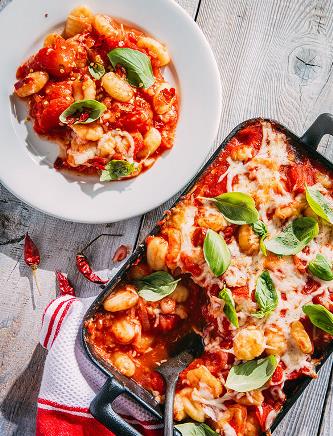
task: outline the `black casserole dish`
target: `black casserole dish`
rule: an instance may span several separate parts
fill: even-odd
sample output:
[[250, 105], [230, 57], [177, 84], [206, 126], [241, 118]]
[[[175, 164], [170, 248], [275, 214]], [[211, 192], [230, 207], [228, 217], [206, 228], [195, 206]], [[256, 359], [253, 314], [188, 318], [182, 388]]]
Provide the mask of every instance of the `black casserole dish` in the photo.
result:
[[[101, 293], [85, 315], [82, 332], [83, 344], [90, 358], [110, 378], [90, 406], [91, 414], [118, 435], [139, 435], [137, 431], [113, 411], [111, 403], [120, 394], [126, 393], [158, 418], [162, 418], [162, 411], [158, 403], [164, 391], [153, 375], [153, 363], [166, 358], [170, 347], [190, 327], [200, 331], [205, 339], [207, 353], [180, 377], [178, 392], [180, 404], [175, 411], [177, 421], [192, 419], [200, 422], [204, 420], [223, 433], [231, 426], [237, 435], [249, 431], [245, 425], [252, 426], [253, 434], [275, 428], [304, 389], [332, 351], [331, 333], [326, 327], [322, 330], [311, 314], [301, 310], [304, 305], [323, 311], [331, 310], [332, 294], [327, 279], [313, 267], [309, 272], [309, 264], [314, 262], [318, 253], [330, 255], [331, 228], [307, 196], [321, 190], [325, 195], [332, 196], [333, 165], [315, 150], [322, 136], [333, 133], [333, 117], [323, 113], [301, 138], [274, 121], [258, 119], [244, 121], [230, 133], [199, 173], [184, 190], [177, 201]], [[229, 377], [234, 368], [250, 362], [266, 366], [268, 377], [245, 388], [240, 386], [240, 380]], [[296, 223], [313, 227], [289, 247], [271, 241], [288, 227], [294, 232]], [[158, 272], [180, 282], [169, 282], [162, 297], [151, 298], [151, 290], [147, 293], [147, 282]], [[234, 217], [229, 207], [225, 207], [226, 197], [215, 199], [226, 192], [231, 193], [232, 206], [242, 205]], [[127, 293], [126, 306], [115, 308], [115, 299], [125, 289]], [[263, 228], [268, 235], [267, 250], [262, 246]], [[238, 198], [238, 192], [250, 193], [253, 199]], [[212, 255], [212, 250], [225, 257], [222, 263]], [[254, 225], [266, 223], [260, 230]], [[199, 405], [198, 415], [192, 410]], [[159, 251], [154, 250], [160, 241]]]

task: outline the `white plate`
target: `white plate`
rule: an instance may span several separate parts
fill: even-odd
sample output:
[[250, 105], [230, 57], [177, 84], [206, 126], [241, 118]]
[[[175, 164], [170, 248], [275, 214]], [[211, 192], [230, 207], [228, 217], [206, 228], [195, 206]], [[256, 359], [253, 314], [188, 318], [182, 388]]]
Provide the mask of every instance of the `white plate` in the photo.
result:
[[67, 220], [90, 223], [114, 222], [141, 214], [160, 205], [182, 188], [195, 174], [208, 154], [218, 130], [221, 108], [221, 88], [218, 68], [209, 44], [197, 25], [183, 9], [171, 0], [82, 0], [95, 12], [105, 13], [136, 25], [168, 45], [173, 63], [165, 72], [166, 77], [175, 84], [180, 95], [180, 114], [174, 147], [160, 158], [152, 168], [133, 180], [100, 184], [96, 178], [62, 174], [53, 169], [53, 163], [57, 155], [57, 145], [40, 139], [33, 131], [31, 123], [24, 122], [28, 111], [25, 104], [12, 96], [16, 68], [31, 54], [41, 48], [44, 35], [62, 26], [68, 12], [82, 2], [69, 0], [46, 1], [42, 0], [13, 0], [0, 14], [0, 35], [2, 59], [0, 73], [1, 92], [0, 97], [1, 112], [0, 123], [1, 146], [0, 173], [3, 184], [14, 194], [22, 200], [45, 213]]

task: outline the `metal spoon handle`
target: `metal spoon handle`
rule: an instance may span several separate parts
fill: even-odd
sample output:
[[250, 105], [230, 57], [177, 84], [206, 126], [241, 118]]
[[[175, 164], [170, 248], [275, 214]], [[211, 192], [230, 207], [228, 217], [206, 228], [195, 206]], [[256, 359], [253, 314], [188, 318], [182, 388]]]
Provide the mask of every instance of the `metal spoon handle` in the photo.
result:
[[176, 383], [176, 379], [175, 381], [170, 381], [167, 383], [166, 390], [165, 398], [164, 421], [164, 436], [173, 436], [174, 432], [173, 425], [173, 419], [174, 403]]

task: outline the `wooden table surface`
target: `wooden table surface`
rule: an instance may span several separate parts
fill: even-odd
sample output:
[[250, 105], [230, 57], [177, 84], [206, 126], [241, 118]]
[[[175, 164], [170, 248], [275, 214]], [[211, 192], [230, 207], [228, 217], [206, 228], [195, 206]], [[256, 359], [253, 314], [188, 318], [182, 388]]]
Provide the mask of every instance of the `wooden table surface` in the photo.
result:
[[[257, 116], [273, 118], [284, 124], [297, 134], [301, 135], [320, 113], [333, 111], [333, 0], [179, 0], [180, 5], [196, 20], [212, 47], [219, 65], [222, 84], [222, 109], [220, 129], [215, 144], [203, 144], [207, 149], [218, 144], [240, 121]], [[0, 299], [0, 380], [1, 386], [0, 435], [34, 435], [36, 400], [42, 374], [45, 352], [37, 342], [42, 310], [55, 294], [55, 269], [67, 272], [82, 297], [96, 295], [98, 287], [88, 284], [76, 271], [74, 255], [85, 243], [101, 233], [117, 232], [125, 235], [119, 239], [100, 239], [94, 253], [94, 266], [100, 270], [109, 270], [109, 276], [114, 273], [112, 255], [120, 242], [133, 247], [142, 239], [171, 202], [143, 216], [117, 223], [102, 225], [86, 225], [67, 222], [47, 216], [24, 204], [0, 185]], [[317, 380], [312, 382], [301, 398], [284, 419], [274, 435], [328, 436], [333, 434], [332, 358], [323, 367]], [[41, 249], [42, 261], [38, 274], [42, 292], [40, 297], [32, 283], [30, 270], [24, 265], [22, 254], [24, 233], [28, 231]], [[320, 145], [320, 151], [333, 160], [332, 140], [325, 136]], [[112, 1], [107, 12], [112, 13]]]

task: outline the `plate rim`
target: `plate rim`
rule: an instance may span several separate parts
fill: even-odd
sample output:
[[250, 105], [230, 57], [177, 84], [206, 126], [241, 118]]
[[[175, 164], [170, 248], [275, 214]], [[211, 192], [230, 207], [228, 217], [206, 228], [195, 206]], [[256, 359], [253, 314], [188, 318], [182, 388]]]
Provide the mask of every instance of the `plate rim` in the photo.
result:
[[[162, 0], [161, 4], [166, 3], [180, 13], [183, 20], [186, 20], [192, 29], [198, 36], [203, 44], [209, 59], [209, 64], [216, 87], [217, 96], [216, 100], [217, 104], [217, 110], [211, 128], [212, 134], [209, 136], [213, 137], [211, 146], [207, 148], [204, 156], [186, 177], [178, 188], [172, 192], [162, 194], [161, 196], [155, 196], [150, 203], [149, 207], [146, 205], [136, 207], [131, 213], [129, 208], [125, 212], [115, 215], [114, 213], [109, 216], [104, 215], [100, 218], [96, 215], [92, 217], [73, 216], [72, 214], [66, 214], [66, 212], [58, 213], [48, 209], [48, 207], [44, 208], [40, 207], [38, 202], [33, 201], [33, 197], [28, 198], [17, 190], [6, 183], [6, 179], [0, 174], [0, 179], [3, 186], [17, 198], [38, 211], [50, 216], [67, 221], [89, 224], [102, 224], [122, 221], [142, 215], [160, 206], [164, 203], [169, 200], [188, 184], [202, 166], [207, 159], [213, 147], [213, 143], [216, 139], [220, 123], [220, 119], [222, 108], [222, 89], [221, 78], [217, 62], [212, 49], [207, 39], [197, 23], [175, 0]], [[18, 0], [6, 0], [0, 9], [1, 16], [8, 7], [14, 7], [14, 3], [18, 4]], [[16, 137], [13, 141], [20, 141]], [[171, 148], [170, 152], [174, 151]], [[177, 71], [177, 64], [175, 66]]]

